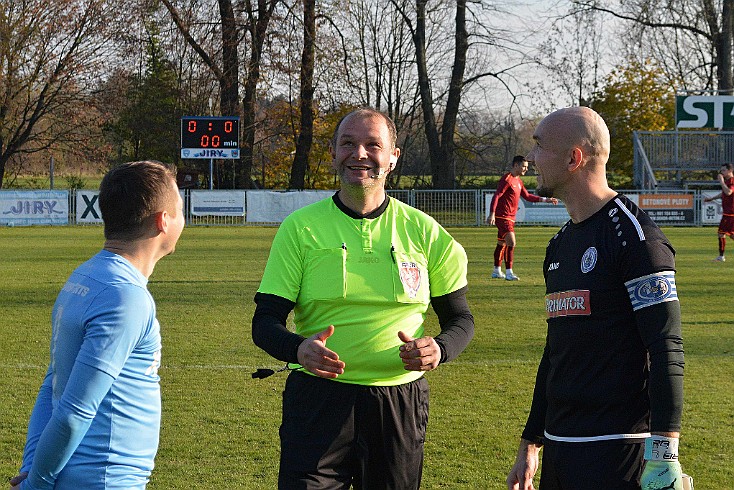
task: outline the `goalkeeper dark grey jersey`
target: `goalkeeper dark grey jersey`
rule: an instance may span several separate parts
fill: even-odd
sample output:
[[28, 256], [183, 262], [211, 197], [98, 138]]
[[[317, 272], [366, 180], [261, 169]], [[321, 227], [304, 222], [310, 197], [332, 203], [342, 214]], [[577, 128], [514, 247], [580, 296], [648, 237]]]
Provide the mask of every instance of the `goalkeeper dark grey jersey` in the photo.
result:
[[545, 349], [538, 371], [532, 406], [523, 438], [539, 442], [545, 439], [572, 442], [607, 440], [639, 440], [649, 435], [649, 431], [679, 431], [682, 401], [683, 355], [679, 305], [675, 281], [674, 249], [657, 225], [627, 197], [618, 195], [591, 217], [575, 225], [570, 221], [549, 241], [544, 266], [548, 330]]

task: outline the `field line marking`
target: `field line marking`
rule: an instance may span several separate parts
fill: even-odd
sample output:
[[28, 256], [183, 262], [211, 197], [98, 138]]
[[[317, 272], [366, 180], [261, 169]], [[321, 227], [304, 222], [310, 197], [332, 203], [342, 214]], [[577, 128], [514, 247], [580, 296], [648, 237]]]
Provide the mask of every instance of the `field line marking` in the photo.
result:
[[[255, 365], [225, 364], [163, 364], [159, 369], [184, 370], [190, 369], [195, 370], [253, 370], [263, 368], [268, 369], [278, 369], [284, 365], [280, 362], [272, 362], [264, 361], [263, 363]], [[447, 366], [499, 366], [526, 365], [537, 366], [539, 359], [506, 359], [466, 361], [454, 360]], [[14, 370], [33, 369], [47, 369], [48, 365], [43, 365], [24, 363], [4, 363], [0, 365], [0, 369]], [[689, 354], [689, 359], [703, 359], [730, 358], [732, 354], [726, 353], [719, 354]]]
[[[160, 368], [162, 370], [169, 369], [184, 370], [189, 369], [204, 370], [208, 369], [219, 370], [248, 370], [262, 368], [279, 368], [283, 366], [281, 362], [274, 363], [265, 361], [261, 364], [255, 365], [223, 364], [169, 364], [163, 363]], [[498, 360], [464, 361], [455, 360], [450, 363], [451, 366], [485, 366], [508, 365], [523, 365], [528, 364], [536, 366], [540, 359], [522, 360], [514, 360], [500, 359]], [[0, 364], [0, 369], [46, 369], [48, 365], [42, 365], [22, 363], [16, 364]]]

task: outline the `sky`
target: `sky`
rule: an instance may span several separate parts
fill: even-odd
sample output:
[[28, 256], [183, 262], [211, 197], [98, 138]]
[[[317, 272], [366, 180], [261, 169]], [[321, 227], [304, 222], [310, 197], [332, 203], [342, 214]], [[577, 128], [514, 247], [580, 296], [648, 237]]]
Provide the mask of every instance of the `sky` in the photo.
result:
[[[537, 57], [537, 46], [550, 37], [553, 21], [569, 10], [571, 2], [567, 0], [546, 1], [534, 0], [516, 0], [502, 4], [509, 11], [504, 15], [490, 15], [487, 20], [495, 25], [508, 27], [519, 36], [519, 43], [510, 43], [515, 52], [509, 49], [504, 58], [498, 56], [493, 63], [497, 68], [512, 66], [512, 71], [502, 77], [507, 86], [496, 81], [486, 80], [488, 90], [469, 95], [479, 100], [469, 102], [473, 104], [484, 103], [490, 111], [505, 112], [511, 109], [514, 113], [523, 117], [531, 117], [539, 113], [570, 104], [572, 99], [550, 80], [549, 73], [536, 65], [529, 62], [529, 58]], [[602, 77], [611, 71], [611, 67], [618, 62], [619, 50], [614, 51], [612, 41], [602, 41], [602, 62], [600, 73]], [[605, 18], [602, 24], [602, 35], [612, 40], [618, 25], [613, 19]], [[565, 40], [559, 39], [555, 46], [561, 50]], [[570, 24], [562, 31], [572, 33]], [[570, 37], [565, 42], [567, 46], [570, 42]]]

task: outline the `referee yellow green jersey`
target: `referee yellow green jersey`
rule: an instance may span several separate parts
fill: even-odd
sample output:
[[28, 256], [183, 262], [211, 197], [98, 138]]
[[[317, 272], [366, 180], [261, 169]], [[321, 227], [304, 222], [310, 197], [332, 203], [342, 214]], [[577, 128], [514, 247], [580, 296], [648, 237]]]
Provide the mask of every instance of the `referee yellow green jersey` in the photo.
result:
[[335, 332], [327, 341], [327, 347], [337, 353], [346, 366], [344, 372], [335, 381], [365, 385], [391, 386], [410, 382], [421, 377], [423, 372], [405, 371], [399, 355], [400, 340], [397, 332], [402, 331], [416, 338], [423, 336], [425, 314], [432, 297], [443, 296], [466, 286], [467, 258], [464, 249], [430, 216], [395, 199], [389, 199], [387, 209], [375, 219], [352, 218], [339, 209], [331, 197], [295, 211], [283, 221], [273, 241], [269, 257], [258, 292], [280, 296], [294, 302], [295, 332], [307, 338], [334, 324]]

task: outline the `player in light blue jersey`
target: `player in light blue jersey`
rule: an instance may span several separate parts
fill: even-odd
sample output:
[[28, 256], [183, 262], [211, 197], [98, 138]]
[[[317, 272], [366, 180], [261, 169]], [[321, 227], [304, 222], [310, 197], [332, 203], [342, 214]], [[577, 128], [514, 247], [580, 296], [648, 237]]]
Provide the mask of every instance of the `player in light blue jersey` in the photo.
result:
[[142, 161], [124, 164], [110, 171], [101, 182], [99, 202], [104, 222], [105, 243], [103, 250], [74, 270], [59, 294], [52, 311], [52, 337], [50, 345], [50, 364], [30, 418], [22, 466], [19, 475], [11, 479], [11, 488], [24, 490], [39, 489], [129, 490], [144, 489], [149, 479], [158, 447], [161, 407], [158, 367], [161, 359], [161, 339], [154, 300], [147, 289], [147, 282], [158, 260], [173, 252], [184, 225], [182, 204], [173, 169], [159, 162]]

